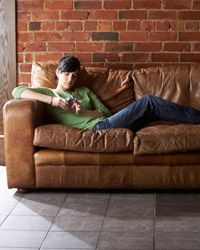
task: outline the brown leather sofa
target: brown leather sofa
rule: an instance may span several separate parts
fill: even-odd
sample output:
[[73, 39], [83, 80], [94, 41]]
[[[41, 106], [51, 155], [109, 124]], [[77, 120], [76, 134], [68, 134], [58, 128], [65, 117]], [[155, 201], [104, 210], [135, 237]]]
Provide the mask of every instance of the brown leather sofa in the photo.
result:
[[[117, 129], [105, 130], [94, 132], [75, 129], [62, 125], [49, 123], [49, 118], [43, 103], [36, 101], [22, 99], [24, 100], [10, 100], [4, 107], [5, 153], [8, 182], [9, 188], [90, 188], [99, 189], [106, 188], [151, 189], [172, 189], [200, 188], [200, 125], [186, 124], [176, 124], [162, 121], [149, 125], [136, 133], [127, 129]], [[190, 105], [200, 110], [200, 64], [177, 65], [147, 68], [130, 71], [94, 68], [82, 68], [78, 81], [78, 85], [84, 85], [92, 89], [108, 108], [114, 113], [145, 94], [152, 94], [178, 103]], [[34, 64], [32, 71], [32, 86], [47, 86], [55, 89], [55, 64]]]

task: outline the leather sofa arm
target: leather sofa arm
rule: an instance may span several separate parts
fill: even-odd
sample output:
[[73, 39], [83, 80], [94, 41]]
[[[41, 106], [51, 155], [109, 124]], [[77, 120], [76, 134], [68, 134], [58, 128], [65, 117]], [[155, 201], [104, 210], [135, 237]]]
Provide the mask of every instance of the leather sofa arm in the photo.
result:
[[34, 160], [33, 156], [35, 149], [33, 146], [33, 139], [34, 131], [35, 127], [44, 123], [43, 119], [44, 105], [42, 102], [26, 99], [21, 100], [11, 100], [6, 103], [3, 108], [4, 131], [5, 139], [5, 159], [7, 172], [8, 186], [10, 188], [35, 188], [35, 173]]

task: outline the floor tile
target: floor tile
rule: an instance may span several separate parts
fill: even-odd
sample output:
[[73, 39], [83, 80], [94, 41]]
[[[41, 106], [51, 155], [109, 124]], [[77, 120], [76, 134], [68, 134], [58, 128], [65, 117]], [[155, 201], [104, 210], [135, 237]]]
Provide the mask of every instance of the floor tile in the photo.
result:
[[181, 204], [188, 205], [186, 204], [193, 205], [200, 205], [200, 194], [198, 193], [161, 193], [156, 195], [156, 203], [175, 204]]
[[155, 250], [199, 250], [200, 248], [200, 240], [199, 233], [194, 233], [187, 232], [189, 233], [157, 233], [155, 239]]
[[151, 219], [133, 218], [135, 219], [125, 217], [117, 218], [105, 217], [105, 218], [103, 226], [102, 231], [109, 232], [149, 232], [153, 232], [153, 220]]
[[99, 231], [101, 230], [104, 218], [103, 216], [98, 216], [94, 215], [96, 216], [81, 216], [83, 217], [77, 216], [62, 216], [56, 217], [54, 222], [51, 228], [51, 231]]
[[58, 216], [89, 216], [96, 215], [101, 216], [105, 215], [107, 208], [107, 201], [99, 199], [98, 200], [94, 199], [95, 200], [87, 200], [81, 201], [83, 200], [77, 200], [72, 202], [68, 202], [68, 200], [65, 201], [60, 210], [58, 214]]
[[43, 192], [45, 193], [40, 193], [26, 194], [18, 203], [12, 212], [12, 215], [35, 215], [52, 216], [56, 216], [62, 204], [66, 197], [66, 193], [49, 193]]
[[143, 204], [150, 205], [155, 205], [156, 197], [157, 196], [153, 193], [154, 194], [144, 193], [136, 193], [128, 192], [130, 193], [124, 192], [120, 193], [112, 193], [111, 196], [111, 202], [114, 201], [124, 200], [128, 202], [134, 202], [134, 203], [139, 205]]
[[189, 217], [172, 217], [169, 216], [165, 217], [156, 217], [155, 224], [155, 231], [158, 232], [200, 232], [200, 217], [191, 216]]
[[0, 207], [0, 214], [3, 215], [9, 215], [13, 210], [17, 204], [19, 202], [16, 200], [11, 200], [13, 201], [9, 201], [1, 202]]
[[42, 248], [67, 248], [85, 248], [92, 249], [96, 248], [97, 243], [99, 235], [99, 233], [95, 232], [49, 232], [42, 246]]
[[3, 247], [7, 248], [8, 247], [12, 248], [13, 247], [19, 248], [22, 247], [35, 248], [39, 248], [41, 245], [46, 235], [46, 232], [42, 231], [0, 231], [0, 248]]
[[11, 215], [4, 221], [5, 222], [1, 225], [0, 230], [21, 230], [40, 231], [47, 231], [49, 230], [53, 220], [53, 217], [32, 216], [11, 216]]
[[106, 216], [110, 217], [114, 217], [119, 218], [119, 217], [138, 218], [149, 218], [153, 219], [153, 218], [155, 211], [155, 207], [152, 205], [140, 204], [140, 205], [134, 201], [130, 200], [128, 203], [126, 200], [114, 200], [109, 203], [109, 204]]
[[152, 233], [142, 233], [122, 232], [102, 232], [100, 236], [100, 239], [98, 245], [98, 249], [124, 249], [145, 250], [153, 250], [153, 237]]
[[0, 246], [0, 250], [39, 250], [39, 248], [1, 248]]
[[66, 201], [69, 202], [86, 201], [90, 202], [89, 201], [93, 202], [91, 201], [98, 200], [108, 202], [110, 198], [110, 193], [98, 192], [74, 192], [72, 193], [67, 193], [67, 197]]
[[196, 217], [200, 217], [200, 205], [196, 204], [191, 204], [187, 203], [185, 204], [181, 204], [177, 203], [171, 204], [158, 203], [156, 206], [156, 216], [160, 216], [181, 217], [187, 217], [191, 216], [191, 215]]
[[4, 215], [0, 214], [0, 227], [1, 225], [7, 217], [7, 215]]

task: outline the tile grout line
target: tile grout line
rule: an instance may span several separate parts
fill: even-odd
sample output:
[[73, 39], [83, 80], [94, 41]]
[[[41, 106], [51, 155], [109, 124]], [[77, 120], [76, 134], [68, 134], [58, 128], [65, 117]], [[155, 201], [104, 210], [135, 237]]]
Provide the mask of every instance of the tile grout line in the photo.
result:
[[99, 234], [96, 247], [95, 250], [98, 248], [98, 244], [99, 244], [102, 231], [105, 219], [108, 209], [111, 199], [112, 193], [110, 193], [109, 200], [107, 201], [107, 205], [104, 217], [101, 228], [99, 232]]
[[153, 225], [153, 250], [155, 250], [156, 236], [156, 227], [155, 229], [156, 225], [155, 226], [156, 222], [156, 209], [157, 199], [157, 195], [155, 192], [155, 199], [154, 197], [155, 201], [154, 205], [155, 204], [154, 210]]
[[47, 231], [46, 230], [46, 234], [42, 242], [40, 247], [37, 249], [39, 250], [43, 247], [42, 246], [44, 243], [47, 237], [48, 233], [49, 233], [56, 218], [58, 214], [61, 209], [61, 207], [62, 207], [64, 203], [67, 199], [68, 194], [66, 192], [66, 196], [64, 200], [63, 198], [63, 201], [61, 205], [60, 206], [60, 207], [57, 212], [52, 221], [51, 225]]

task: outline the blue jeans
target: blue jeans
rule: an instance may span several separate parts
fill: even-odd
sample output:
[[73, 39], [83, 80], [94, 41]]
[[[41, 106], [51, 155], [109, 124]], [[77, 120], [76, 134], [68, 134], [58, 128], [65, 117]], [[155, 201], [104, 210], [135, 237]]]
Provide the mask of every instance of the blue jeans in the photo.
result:
[[160, 98], [155, 96], [150, 95], [146, 95], [130, 104], [126, 107], [120, 111], [114, 114], [109, 117], [104, 119], [96, 124], [96, 125], [93, 129], [93, 131], [112, 128], [128, 128], [136, 131], [140, 129], [149, 123], [154, 121], [163, 120], [181, 123], [189, 123], [200, 124], [200, 111], [188, 106], [177, 104]]

